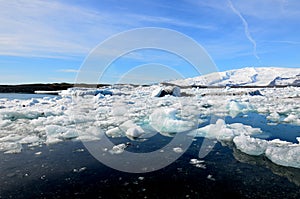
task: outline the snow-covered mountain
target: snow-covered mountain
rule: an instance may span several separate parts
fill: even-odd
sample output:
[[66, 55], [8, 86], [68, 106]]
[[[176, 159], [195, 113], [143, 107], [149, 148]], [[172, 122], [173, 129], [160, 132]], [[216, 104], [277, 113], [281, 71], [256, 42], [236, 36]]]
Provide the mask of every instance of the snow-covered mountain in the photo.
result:
[[260, 68], [248, 67], [246, 68], [213, 73], [197, 77], [181, 80], [177, 80], [170, 82], [170, 83], [182, 86], [188, 86], [192, 85], [203, 86], [265, 86], [294, 85], [300, 86], [300, 68], [275, 68], [271, 67], [265, 68]]

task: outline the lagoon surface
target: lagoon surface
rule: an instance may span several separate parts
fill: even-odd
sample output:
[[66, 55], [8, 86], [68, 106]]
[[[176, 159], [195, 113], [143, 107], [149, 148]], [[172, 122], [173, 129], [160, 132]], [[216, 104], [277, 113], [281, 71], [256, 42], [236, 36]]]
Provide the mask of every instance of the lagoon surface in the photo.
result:
[[12, 100], [16, 99], [17, 100], [27, 100], [32, 98], [36, 98], [53, 97], [58, 97], [54, 95], [42, 94], [32, 94], [16, 93], [0, 93], [0, 99], [5, 99]]
[[[98, 142], [94, 137], [87, 137], [85, 133], [76, 136], [71, 133], [70, 128], [74, 125], [69, 122], [64, 112], [72, 102], [66, 97], [14, 94], [0, 94], [2, 101], [2, 125], [0, 141], [2, 148], [0, 152], [0, 198], [222, 198], [226, 197], [237, 198], [300, 198], [300, 169], [295, 167], [277, 165], [264, 155], [249, 155], [239, 150], [234, 142], [218, 137], [206, 138], [195, 136], [187, 151], [181, 151], [180, 147], [171, 149], [171, 153], [177, 153], [181, 156], [169, 165], [161, 169], [152, 172], [138, 173], [128, 173], [116, 170], [107, 166], [90, 153], [86, 146], [97, 146]], [[284, 111], [276, 121], [270, 119], [269, 114], [262, 111], [256, 111], [254, 109], [234, 114], [230, 113], [211, 117], [207, 114], [201, 114], [199, 120], [202, 120], [197, 127], [201, 133], [203, 128], [211, 124], [214, 117], [222, 118], [227, 125], [226, 129], [236, 128], [237, 123], [247, 129], [260, 129], [261, 133], [253, 134], [253, 138], [269, 141], [276, 139], [280, 139], [279, 146], [287, 147], [284, 142], [297, 144], [297, 137], [300, 137], [300, 126], [296, 123], [283, 121], [289, 114]], [[117, 146], [126, 146], [120, 150], [107, 149], [111, 157], [122, 157], [125, 151], [136, 153], [147, 153], [158, 150], [172, 142], [173, 134], [155, 132], [143, 116], [136, 123], [149, 133], [136, 139], [124, 135], [110, 137], [111, 134], [104, 135]], [[203, 157], [199, 157], [199, 151], [208, 139], [212, 144], [208, 154]], [[205, 103], [200, 104], [202, 112], [213, 111], [205, 99]], [[104, 106], [104, 100], [109, 101], [113, 97], [98, 96], [96, 100], [100, 100], [99, 106]], [[81, 123], [77, 123], [77, 130], [84, 132], [85, 126], [80, 127]], [[125, 159], [120, 159], [119, 165], [127, 164]], [[126, 101], [129, 106], [137, 102], [132, 100]], [[167, 102], [172, 102], [173, 98], [165, 98]], [[19, 106], [13, 99], [20, 100]], [[114, 118], [121, 118], [117, 113]], [[88, 112], [85, 105], [84, 113]], [[15, 149], [13, 143], [18, 143]], [[59, 133], [59, 137], [52, 133]], [[168, 154], [165, 150], [161, 154]], [[53, 110], [51, 114], [46, 111]], [[75, 111], [66, 114], [71, 115]], [[94, 120], [99, 120], [99, 116]], [[62, 127], [58, 128], [59, 123]], [[95, 121], [92, 125], [96, 125]]]
[[[170, 165], [160, 170], [148, 173], [138, 174], [125, 173], [110, 168], [97, 161], [85, 148], [81, 142], [68, 141], [48, 146], [44, 145], [33, 149], [25, 149], [21, 154], [1, 154], [0, 170], [1, 174], [0, 188], [1, 198], [84, 198], [88, 197], [97, 198], [222, 198], [226, 196], [236, 198], [298, 198], [300, 194], [299, 188], [300, 184], [300, 173], [299, 169], [278, 166], [263, 157], [254, 157], [246, 155], [233, 147], [223, 146], [218, 142], [213, 149], [204, 159], [205, 168], [198, 168], [190, 163], [191, 159], [197, 158], [198, 151], [203, 139], [199, 138], [192, 145], [184, 155]], [[159, 135], [153, 138], [151, 145], [157, 141], [166, 138]], [[133, 142], [129, 149], [137, 151], [138, 143]], [[127, 140], [119, 139], [120, 143]]]

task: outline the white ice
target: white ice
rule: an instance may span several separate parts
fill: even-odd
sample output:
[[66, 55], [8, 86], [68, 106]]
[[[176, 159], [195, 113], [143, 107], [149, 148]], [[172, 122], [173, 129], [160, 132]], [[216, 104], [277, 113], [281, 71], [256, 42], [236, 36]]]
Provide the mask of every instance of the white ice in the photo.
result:
[[[289, 142], [278, 140], [279, 139], [268, 141], [256, 138], [252, 138], [248, 136], [241, 135], [234, 138], [234, 142], [238, 149], [245, 153], [249, 154], [250, 155], [264, 155], [273, 162], [279, 165], [300, 168], [300, 143], [296, 144]], [[300, 138], [297, 138], [299, 143], [300, 139]]]
[[[36, 146], [43, 144], [51, 144], [68, 140], [84, 140], [84, 141], [101, 139], [103, 135], [111, 137], [125, 137], [134, 138], [145, 137], [154, 132], [159, 132], [164, 135], [188, 132], [190, 136], [201, 136], [235, 144], [238, 149], [245, 153], [252, 155], [264, 155], [275, 163], [285, 166], [300, 167], [299, 158], [299, 144], [287, 143], [280, 141], [268, 141], [252, 137], [256, 134], [260, 134], [262, 130], [239, 123], [226, 124], [222, 118], [226, 116], [236, 117], [241, 113], [245, 115], [251, 112], [265, 115], [268, 120], [276, 124], [281, 123], [286, 123], [294, 125], [300, 125], [300, 106], [299, 102], [300, 87], [272, 88], [263, 88], [259, 89], [263, 96], [251, 96], [243, 94], [254, 90], [250, 88], [218, 88], [208, 89], [186, 88], [181, 91], [190, 95], [186, 97], [165, 96], [160, 98], [154, 97], [154, 90], [162, 86], [136, 87], [125, 85], [104, 89], [84, 89], [74, 88], [61, 92], [61, 97], [48, 97], [39, 99], [17, 100], [0, 99], [0, 151], [7, 153], [18, 153], [22, 151], [23, 145]], [[212, 124], [196, 129], [195, 127], [205, 121], [211, 114], [221, 118]]]
[[161, 108], [156, 110], [150, 115], [149, 120], [150, 124], [153, 128], [159, 132], [163, 132], [174, 133], [182, 132], [190, 130], [194, 127], [194, 123], [189, 121], [185, 121], [178, 118], [177, 118], [176, 114], [178, 113], [178, 110], [173, 108]]
[[196, 137], [204, 137], [212, 139], [216, 139], [220, 141], [232, 141], [236, 136], [243, 135], [253, 135], [258, 134], [263, 132], [258, 128], [253, 128], [250, 126], [239, 123], [230, 124], [226, 124], [224, 120], [220, 119], [219, 118], [215, 124], [211, 124], [201, 128], [191, 131], [188, 135]]

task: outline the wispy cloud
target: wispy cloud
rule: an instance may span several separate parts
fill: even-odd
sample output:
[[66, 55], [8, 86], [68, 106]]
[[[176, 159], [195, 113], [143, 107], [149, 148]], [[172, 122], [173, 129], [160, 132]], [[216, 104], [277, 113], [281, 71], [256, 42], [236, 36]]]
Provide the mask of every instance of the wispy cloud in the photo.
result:
[[284, 40], [265, 40], [267, 41], [263, 41], [261, 42], [272, 43], [280, 43], [285, 44], [296, 45], [300, 45], [300, 42], [296, 41]]
[[212, 25], [198, 24], [188, 21], [183, 21], [176, 17], [154, 16], [139, 14], [134, 14], [130, 12], [118, 13], [113, 13], [108, 10], [99, 10], [97, 11], [79, 6], [67, 4], [62, 1], [48, 1], [36, 0], [29, 3], [25, 0], [13, 1], [6, 1], [1, 3], [0, 12], [0, 22], [1, 26], [0, 33], [0, 55], [34, 57], [59, 58], [72, 58], [78, 56], [86, 56], [88, 52], [100, 42], [112, 35], [122, 31], [143, 26], [166, 26], [171, 25], [181, 27], [186, 27], [198, 29], [215, 29]]
[[172, 25], [182, 27], [187, 27], [196, 29], [209, 30], [214, 30], [218, 29], [216, 27], [212, 25], [208, 25], [191, 22], [183, 21], [179, 19], [172, 18], [159, 16], [140, 15], [135, 14], [131, 14], [130, 16], [137, 19], [141, 22], [150, 22], [155, 23]]
[[25, 0], [15, 1], [6, 1], [1, 3], [0, 12], [0, 22], [1, 26], [0, 33], [0, 55], [32, 57], [61, 58], [80, 56], [85, 56], [94, 46], [107, 37], [120, 31], [120, 27], [116, 23], [118, 17], [106, 12], [99, 12], [89, 9], [56, 1], [47, 1], [37, 0], [29, 2]]
[[241, 20], [243, 24], [244, 28], [245, 34], [248, 40], [252, 43], [253, 47], [253, 55], [257, 58], [255, 59], [260, 60], [259, 56], [257, 54], [257, 46], [256, 42], [251, 35], [249, 31], [248, 23], [239, 11], [235, 8], [230, 0], [228, 0], [228, 3], [231, 9]]
[[78, 73], [79, 71], [80, 70], [70, 69], [61, 69], [56, 72], [69, 73]]
[[297, 20], [300, 16], [300, 12], [299, 8], [300, 4], [300, 1], [296, 0], [258, 0], [244, 1], [232, 0], [236, 6], [242, 10], [244, 15], [251, 16], [261, 20], [283, 20], [281, 19]]

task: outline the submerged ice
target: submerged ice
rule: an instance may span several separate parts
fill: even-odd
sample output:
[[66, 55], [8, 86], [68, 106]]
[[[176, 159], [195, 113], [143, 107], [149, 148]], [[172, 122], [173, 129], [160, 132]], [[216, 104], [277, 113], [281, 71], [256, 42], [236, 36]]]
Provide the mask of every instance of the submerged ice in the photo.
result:
[[[123, 86], [101, 89], [91, 89], [73, 88], [61, 92], [61, 97], [47, 97], [40, 99], [16, 100], [0, 99], [0, 151], [7, 153], [18, 153], [22, 151], [24, 145], [31, 147], [47, 144], [51, 144], [68, 140], [80, 140], [89, 141], [101, 139], [102, 135], [113, 138], [120, 137], [127, 137], [131, 139], [148, 139], [155, 133], [170, 136], [179, 133], [185, 133], [189, 136], [198, 136], [217, 140], [224, 143], [232, 143], [241, 151], [250, 155], [263, 155], [278, 165], [300, 168], [300, 149], [299, 138], [297, 143], [293, 143], [282, 140], [265, 140], [255, 136], [263, 133], [262, 129], [240, 123], [226, 124], [224, 116], [237, 117], [241, 114], [246, 115], [250, 112], [265, 115], [268, 121], [274, 125], [281, 123], [300, 125], [300, 105], [298, 101], [300, 94], [300, 89], [295, 87], [277, 88], [263, 88], [259, 90], [260, 95], [249, 95], [248, 93], [254, 91], [249, 88], [234, 88], [206, 89], [188, 88], [180, 90], [175, 89], [176, 94], [157, 97], [162, 91], [162, 87], [155, 86], [143, 87]], [[122, 145], [118, 145], [110, 151], [118, 155], [126, 148]], [[213, 115], [218, 119], [207, 125], [201, 125]], [[179, 95], [180, 91], [187, 95]]]

